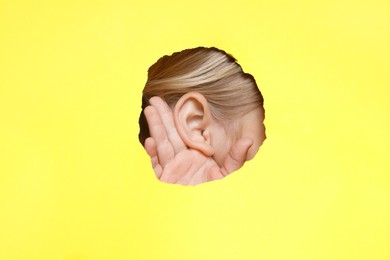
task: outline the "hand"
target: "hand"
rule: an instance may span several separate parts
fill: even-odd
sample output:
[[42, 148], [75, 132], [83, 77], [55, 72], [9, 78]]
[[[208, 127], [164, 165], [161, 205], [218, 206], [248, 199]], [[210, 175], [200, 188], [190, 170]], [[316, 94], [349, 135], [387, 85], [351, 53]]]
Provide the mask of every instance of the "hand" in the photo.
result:
[[172, 111], [165, 101], [158, 97], [152, 97], [149, 102], [151, 104], [143, 110], [149, 127], [150, 137], [145, 140], [144, 147], [151, 159], [152, 165], [158, 179], [161, 181], [169, 183], [176, 183], [184, 185], [194, 185], [209, 181], [220, 179], [232, 172], [238, 169], [244, 164], [248, 150], [252, 146], [253, 142], [250, 138], [241, 138], [233, 145], [231, 150], [225, 159], [222, 167], [218, 166], [213, 158], [205, 155], [198, 150], [187, 147], [176, 130]]

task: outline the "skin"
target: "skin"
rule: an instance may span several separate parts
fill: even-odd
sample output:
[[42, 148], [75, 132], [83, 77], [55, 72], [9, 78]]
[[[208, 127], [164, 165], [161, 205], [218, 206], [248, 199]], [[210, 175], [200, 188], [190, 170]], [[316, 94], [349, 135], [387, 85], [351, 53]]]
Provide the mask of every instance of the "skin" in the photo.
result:
[[253, 159], [265, 139], [265, 128], [263, 123], [264, 117], [264, 111], [261, 107], [253, 110], [236, 120], [238, 124], [237, 134], [229, 134], [225, 129], [222, 124], [215, 128], [214, 133], [214, 142], [213, 147], [215, 147], [215, 153], [213, 157], [218, 164], [221, 165], [231, 149], [233, 144], [241, 138], [248, 138], [253, 141], [253, 145], [249, 149], [245, 161]]
[[[218, 180], [239, 169], [248, 160], [252, 159], [258, 150], [264, 139], [264, 126], [257, 122], [262, 122], [262, 114], [260, 108], [252, 111], [248, 113], [239, 119], [239, 127], [234, 138], [227, 134], [223, 125], [210, 115], [207, 105], [207, 102], [203, 102], [202, 97], [195, 93], [194, 95], [190, 94], [184, 98], [195, 98], [201, 105], [203, 113], [202, 130], [199, 135], [194, 138], [189, 137], [187, 127], [181, 118], [180, 109], [180, 103], [172, 110], [165, 101], [158, 97], [154, 97], [150, 99], [150, 106], [145, 108], [144, 113], [147, 120], [150, 132], [150, 137], [145, 140], [145, 149], [150, 157], [154, 171], [159, 180], [168, 183], [175, 183], [185, 185], [195, 185], [209, 181]], [[188, 119], [187, 114], [183, 113], [186, 120]]]

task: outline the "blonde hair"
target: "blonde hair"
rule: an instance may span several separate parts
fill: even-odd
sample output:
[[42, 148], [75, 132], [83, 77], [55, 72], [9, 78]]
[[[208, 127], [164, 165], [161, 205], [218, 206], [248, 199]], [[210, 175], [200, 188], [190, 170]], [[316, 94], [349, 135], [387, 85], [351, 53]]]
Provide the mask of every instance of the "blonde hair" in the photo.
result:
[[216, 48], [197, 47], [192, 49], [187, 49], [180, 52], [176, 52], [169, 56], [163, 56], [154, 64], [148, 69], [148, 78], [143, 92], [142, 103], [142, 111], [139, 119], [140, 127], [139, 139], [142, 144], [149, 135], [149, 130], [145, 117], [143, 113], [143, 109], [149, 105], [149, 99], [154, 96], [159, 96], [172, 106], [179, 100], [181, 96], [189, 92], [197, 92], [203, 95], [209, 103], [211, 112], [216, 119], [223, 121], [236, 119], [254, 109], [263, 106], [263, 98], [252, 75], [243, 72], [241, 66], [237, 63], [235, 58], [224, 51]]

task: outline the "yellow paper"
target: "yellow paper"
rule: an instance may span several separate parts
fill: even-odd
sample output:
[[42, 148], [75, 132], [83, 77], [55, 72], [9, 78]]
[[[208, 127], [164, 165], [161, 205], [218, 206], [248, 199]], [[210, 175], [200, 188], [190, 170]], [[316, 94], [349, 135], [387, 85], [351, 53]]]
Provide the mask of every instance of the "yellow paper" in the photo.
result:
[[[13, 260], [187, 259], [377, 259], [390, 259], [390, 179], [389, 175], [390, 91], [390, 2], [386, 1], [201, 1], [28, 1], [0, 1], [0, 259]], [[255, 77], [265, 99], [267, 139], [256, 157], [237, 172], [222, 180], [191, 187], [160, 183], [154, 176], [148, 157], [138, 142], [138, 119], [147, 69], [162, 55], [198, 46], [216, 46], [234, 55], [245, 71]]]

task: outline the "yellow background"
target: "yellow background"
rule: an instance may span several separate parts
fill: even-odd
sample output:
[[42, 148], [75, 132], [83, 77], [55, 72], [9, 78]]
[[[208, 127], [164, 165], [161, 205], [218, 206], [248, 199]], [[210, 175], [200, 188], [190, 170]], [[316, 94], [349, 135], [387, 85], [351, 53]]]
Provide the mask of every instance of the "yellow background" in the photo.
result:
[[[390, 259], [390, 168], [389, 164], [390, 102], [390, 2], [385, 0], [363, 1], [280, 1], [137, 1], [19, 1], [0, 1], [0, 259], [69, 260], [134, 259]], [[219, 47], [234, 55], [246, 71], [254, 75], [265, 98], [267, 139], [256, 158], [239, 171], [223, 180], [193, 187], [163, 184], [156, 180], [147, 156], [137, 140], [141, 95], [148, 67], [163, 55], [199, 45]]]

